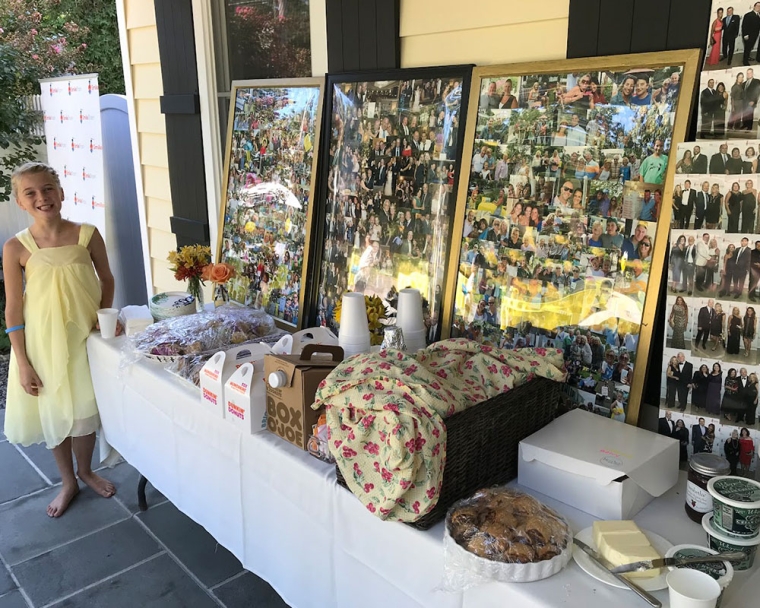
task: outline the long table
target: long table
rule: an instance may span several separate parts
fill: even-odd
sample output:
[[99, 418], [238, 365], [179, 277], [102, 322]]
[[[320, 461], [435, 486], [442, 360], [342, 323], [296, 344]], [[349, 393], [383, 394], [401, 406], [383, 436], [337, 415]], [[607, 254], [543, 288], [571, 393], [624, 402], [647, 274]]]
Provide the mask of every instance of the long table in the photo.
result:
[[[198, 391], [167, 373], [161, 364], [143, 360], [125, 365], [119, 353], [126, 339], [104, 340], [94, 333], [87, 341], [90, 365], [106, 441], [184, 513], [200, 524], [251, 571], [268, 581], [292, 608], [361, 607], [501, 608], [511, 605], [523, 608], [565, 606], [639, 608], [646, 605], [631, 592], [612, 588], [588, 576], [572, 561], [562, 572], [546, 580], [527, 584], [490, 583], [451, 594], [439, 589], [444, 568], [443, 523], [423, 532], [397, 522], [383, 522], [367, 512], [352, 494], [337, 484], [333, 468], [270, 433], [246, 434], [201, 404]], [[701, 527], [688, 519], [683, 510], [685, 476], [675, 488], [653, 502], [634, 518], [639, 525], [677, 543], [707, 543]], [[737, 574], [724, 599], [723, 608], [744, 608], [760, 596], [760, 578], [757, 563], [752, 571]], [[591, 525], [594, 517], [545, 496], [532, 494], [567, 517], [575, 533]], [[655, 593], [667, 607], [667, 590]]]

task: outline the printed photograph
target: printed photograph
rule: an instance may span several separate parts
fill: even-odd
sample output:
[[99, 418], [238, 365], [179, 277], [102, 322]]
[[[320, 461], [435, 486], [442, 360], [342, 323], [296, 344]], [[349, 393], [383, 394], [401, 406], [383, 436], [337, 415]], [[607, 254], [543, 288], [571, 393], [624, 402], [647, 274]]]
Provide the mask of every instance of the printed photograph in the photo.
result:
[[706, 40], [704, 65], [703, 70], [714, 70], [723, 69], [734, 66], [744, 66], [757, 65], [760, 61], [758, 54], [758, 47], [760, 43], [760, 2], [755, 2], [748, 0], [733, 2], [729, 0], [712, 0], [712, 10]]
[[[663, 361], [661, 407], [670, 414], [670, 428], [680, 412], [707, 419], [707, 428], [711, 424], [725, 429], [721, 447], [735, 431], [737, 445], [744, 426], [752, 432], [757, 432], [757, 380], [760, 375], [760, 339], [758, 335], [757, 314], [760, 309], [760, 228], [757, 210], [757, 187], [760, 177], [757, 172], [756, 152], [760, 141], [744, 139], [680, 144], [676, 154], [682, 171], [678, 167], [674, 182], [673, 207], [667, 275], [665, 355]], [[698, 422], [684, 426], [689, 433]], [[692, 442], [686, 442], [681, 448], [691, 450]], [[698, 434], [700, 448], [693, 451], [704, 451]]]

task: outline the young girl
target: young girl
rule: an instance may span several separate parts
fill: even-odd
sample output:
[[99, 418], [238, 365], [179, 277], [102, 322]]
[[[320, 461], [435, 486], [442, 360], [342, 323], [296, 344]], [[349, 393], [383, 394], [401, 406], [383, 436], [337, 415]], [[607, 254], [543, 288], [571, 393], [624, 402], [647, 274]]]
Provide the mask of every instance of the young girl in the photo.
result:
[[[33, 217], [32, 226], [8, 240], [3, 249], [6, 297], [6, 326], [12, 346], [8, 382], [5, 434], [10, 442], [26, 446], [43, 442], [51, 449], [62, 478], [62, 489], [46, 510], [50, 517], [60, 517], [79, 491], [77, 476], [101, 496], [108, 498], [115, 494], [114, 485], [92, 472], [91, 460], [95, 444], [95, 432], [100, 424], [87, 358], [86, 340], [97, 321], [97, 309], [111, 307], [114, 293], [114, 284], [103, 239], [92, 225], [76, 224], [60, 217], [64, 194], [56, 171], [47, 165], [34, 162], [18, 167], [12, 174], [12, 189], [19, 206]], [[76, 475], [73, 467], [72, 450], [77, 462]]]

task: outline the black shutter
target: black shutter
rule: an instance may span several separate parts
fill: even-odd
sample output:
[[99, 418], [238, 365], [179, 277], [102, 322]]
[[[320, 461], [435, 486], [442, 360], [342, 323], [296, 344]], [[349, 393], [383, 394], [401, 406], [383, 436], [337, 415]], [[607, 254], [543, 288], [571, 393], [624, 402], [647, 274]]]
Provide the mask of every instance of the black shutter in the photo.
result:
[[328, 60], [328, 69], [329, 73], [352, 72], [361, 70], [396, 69], [400, 67], [399, 11], [400, 0], [326, 0]]
[[173, 214], [171, 218], [171, 227], [179, 246], [194, 244], [209, 244], [209, 229], [199, 97], [192, 8], [191, 0], [162, 0], [155, 3], [157, 29], [164, 95], [161, 99], [161, 112], [165, 115], [168, 158]]
[[624, 2], [617, 0], [570, 0], [567, 58], [595, 57], [607, 55], [698, 48], [705, 47], [708, 32], [712, 0], [628, 0]]

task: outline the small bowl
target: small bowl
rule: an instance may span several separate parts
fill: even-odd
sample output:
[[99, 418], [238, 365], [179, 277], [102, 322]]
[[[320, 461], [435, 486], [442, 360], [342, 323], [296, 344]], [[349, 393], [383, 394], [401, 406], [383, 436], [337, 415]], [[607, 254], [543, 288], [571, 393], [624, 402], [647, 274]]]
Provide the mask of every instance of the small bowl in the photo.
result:
[[754, 538], [760, 534], [760, 482], [747, 478], [732, 476], [716, 476], [709, 480], [707, 488], [713, 499], [713, 524], [718, 530], [731, 537], [746, 538]]
[[165, 292], [157, 294], [151, 298], [149, 305], [150, 311], [155, 320], [159, 321], [170, 318], [192, 314], [196, 312], [196, 304], [195, 297], [188, 293], [184, 292]]
[[[730, 562], [724, 561], [725, 562], [694, 564], [680, 567], [683, 568], [695, 569], [708, 574], [714, 578], [719, 584], [721, 588], [721, 595], [717, 600], [716, 608], [720, 608], [723, 593], [732, 581], [734, 574], [734, 569]], [[710, 555], [714, 555], [719, 552], [702, 546], [685, 544], [672, 547], [666, 552], [665, 557], [684, 558], [700, 557]], [[668, 569], [672, 570], [677, 567], [671, 567]]]
[[740, 551], [746, 554], [747, 558], [740, 562], [733, 562], [733, 569], [738, 572], [750, 569], [753, 565], [758, 545], [760, 545], [760, 535], [753, 538], [740, 538], [728, 536], [723, 532], [716, 528], [713, 522], [713, 513], [707, 512], [702, 519], [702, 524], [703, 528], [707, 534], [708, 542], [708, 546], [719, 553], [735, 551]]

